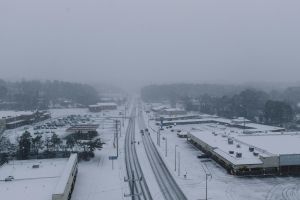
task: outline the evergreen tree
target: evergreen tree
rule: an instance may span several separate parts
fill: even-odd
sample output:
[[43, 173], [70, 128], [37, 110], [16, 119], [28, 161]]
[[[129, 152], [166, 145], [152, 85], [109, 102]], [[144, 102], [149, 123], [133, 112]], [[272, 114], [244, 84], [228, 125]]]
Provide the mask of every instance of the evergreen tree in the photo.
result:
[[19, 159], [28, 159], [30, 154], [31, 147], [32, 141], [31, 141], [32, 139], [31, 134], [27, 131], [25, 131], [18, 139], [18, 155]]

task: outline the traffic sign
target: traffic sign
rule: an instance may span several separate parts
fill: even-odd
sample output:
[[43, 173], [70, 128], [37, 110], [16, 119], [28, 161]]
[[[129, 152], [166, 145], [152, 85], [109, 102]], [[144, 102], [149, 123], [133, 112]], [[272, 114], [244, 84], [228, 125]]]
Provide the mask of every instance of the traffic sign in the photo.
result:
[[109, 160], [115, 160], [119, 157], [116, 156], [109, 156]]

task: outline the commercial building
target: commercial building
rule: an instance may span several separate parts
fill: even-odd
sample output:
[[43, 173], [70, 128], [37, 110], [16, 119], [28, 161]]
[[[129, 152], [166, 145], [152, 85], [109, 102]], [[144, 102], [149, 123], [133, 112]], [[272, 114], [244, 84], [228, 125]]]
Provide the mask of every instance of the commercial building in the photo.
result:
[[4, 120], [6, 130], [7, 129], [13, 129], [21, 126], [28, 125], [38, 122], [43, 121], [50, 118], [51, 117], [50, 113], [49, 113], [45, 111], [38, 111], [34, 112], [28, 112], [21, 114], [13, 116], [8, 116], [2, 117], [2, 120]]
[[[77, 139], [86, 140], [90, 140], [94, 138], [98, 135], [97, 130], [97, 128], [100, 126], [97, 124], [81, 124], [79, 125], [75, 125], [70, 127], [65, 131], [71, 135], [76, 135]], [[67, 137], [69, 137], [68, 135]]]
[[116, 103], [100, 103], [93, 105], [89, 105], [88, 107], [90, 112], [101, 112], [107, 110], [116, 110], [118, 106]]
[[97, 124], [77, 124], [79, 125], [75, 125], [70, 127], [66, 130], [66, 132], [73, 133], [82, 133], [97, 132], [97, 128], [100, 126]]
[[188, 113], [183, 109], [179, 108], [169, 108], [165, 106], [161, 105], [162, 106], [152, 107], [151, 110], [157, 115], [173, 116], [178, 115], [184, 115]]
[[184, 109], [176, 108], [165, 108], [167, 109], [163, 109], [162, 112], [161, 110], [159, 114], [164, 115], [172, 116], [175, 115], [185, 115], [187, 113]]
[[202, 131], [198, 132], [192, 132], [188, 133], [188, 139], [205, 153], [213, 158], [217, 162], [223, 166], [230, 173], [236, 175], [272, 175], [295, 174], [300, 174], [300, 150], [299, 146], [300, 142], [300, 134], [296, 133], [285, 133], [257, 134], [246, 135], [244, 134], [232, 134], [219, 131], [220, 132], [208, 131]]
[[66, 200], [70, 199], [75, 184], [78, 168], [77, 154], [72, 154], [69, 159], [52, 159], [34, 160], [12, 161], [0, 167], [0, 198], [10, 200]]

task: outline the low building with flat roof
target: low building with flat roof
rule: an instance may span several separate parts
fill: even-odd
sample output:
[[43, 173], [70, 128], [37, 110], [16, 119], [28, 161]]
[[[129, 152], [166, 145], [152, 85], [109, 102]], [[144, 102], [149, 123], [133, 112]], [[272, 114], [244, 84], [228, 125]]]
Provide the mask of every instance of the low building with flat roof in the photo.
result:
[[77, 174], [77, 154], [72, 154], [69, 159], [52, 159], [32, 160], [12, 161], [0, 167], [0, 195], [1, 199], [18, 200], [66, 200], [70, 199], [71, 194], [73, 190]]
[[159, 114], [164, 115], [172, 116], [177, 115], [185, 115], [187, 113], [184, 109], [176, 108], [168, 108], [161, 110], [159, 113]]
[[118, 106], [116, 103], [112, 103], [113, 102], [109, 103], [98, 103], [94, 105], [89, 105], [88, 107], [90, 112], [101, 112], [107, 110], [116, 110]]
[[300, 142], [300, 135], [296, 133], [292, 133], [254, 134], [250, 135], [240, 134], [233, 134], [221, 132], [207, 131], [202, 131], [198, 132], [194, 132], [188, 133], [189, 140], [228, 170], [229, 173], [236, 175], [256, 175], [291, 174], [300, 174], [300, 150], [299, 146]]
[[[5, 122], [5, 128], [8, 129], [13, 129], [18, 127], [27, 125], [42, 121], [49, 119], [51, 116], [49, 112], [44, 111], [26, 112], [28, 111], [24, 112], [1, 112], [2, 120], [6, 121]], [[8, 114], [6, 117], [5, 114]]]
[[66, 130], [66, 132], [73, 133], [82, 133], [97, 132], [97, 128], [100, 126], [97, 124], [77, 124], [79, 125], [75, 125], [70, 127]]

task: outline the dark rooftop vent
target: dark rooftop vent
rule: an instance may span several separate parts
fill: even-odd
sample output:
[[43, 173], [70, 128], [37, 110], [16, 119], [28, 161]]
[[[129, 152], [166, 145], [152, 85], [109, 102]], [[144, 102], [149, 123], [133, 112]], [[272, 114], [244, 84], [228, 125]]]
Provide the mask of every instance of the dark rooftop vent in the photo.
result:
[[236, 157], [239, 158], [241, 158], [242, 157], [242, 153], [236, 153]]

